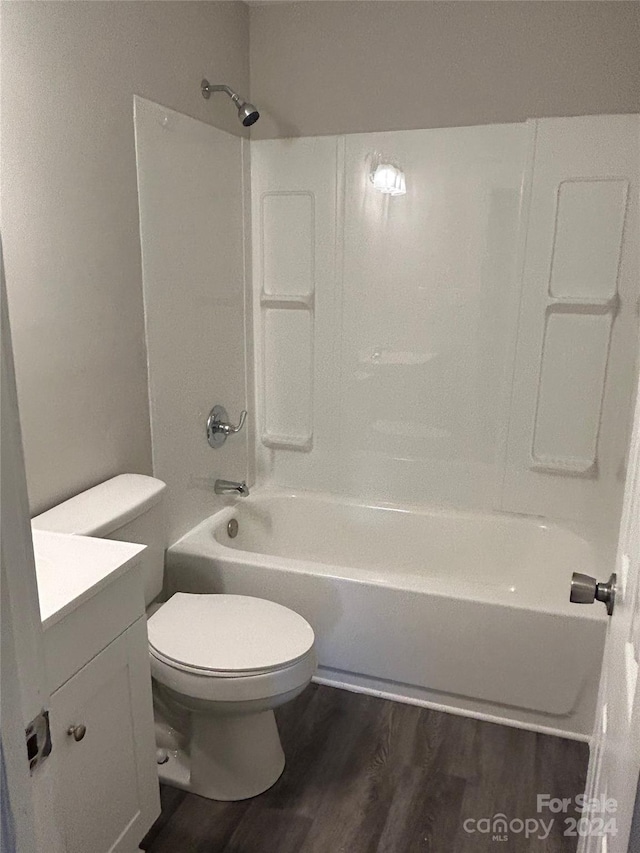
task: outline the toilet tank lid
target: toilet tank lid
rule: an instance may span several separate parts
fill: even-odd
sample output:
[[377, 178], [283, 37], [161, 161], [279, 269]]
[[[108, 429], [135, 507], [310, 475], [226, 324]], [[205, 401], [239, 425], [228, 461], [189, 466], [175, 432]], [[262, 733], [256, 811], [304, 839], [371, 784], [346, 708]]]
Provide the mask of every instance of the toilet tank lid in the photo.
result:
[[145, 512], [160, 501], [166, 489], [165, 483], [153, 477], [136, 474], [122, 474], [81, 493], [32, 519], [32, 527], [35, 529], [91, 536], [104, 536], [120, 528]]

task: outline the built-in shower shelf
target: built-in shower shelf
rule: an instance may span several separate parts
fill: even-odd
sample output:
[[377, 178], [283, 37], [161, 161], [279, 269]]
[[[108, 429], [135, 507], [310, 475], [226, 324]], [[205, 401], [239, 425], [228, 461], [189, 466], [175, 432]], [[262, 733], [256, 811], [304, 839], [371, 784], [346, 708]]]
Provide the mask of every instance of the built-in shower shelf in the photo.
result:
[[292, 295], [274, 295], [262, 293], [260, 300], [261, 306], [271, 308], [312, 310], [314, 306], [314, 292], [308, 294]]
[[616, 293], [612, 297], [604, 299], [592, 299], [562, 298], [549, 296], [547, 308], [547, 312], [551, 311], [555, 311], [559, 313], [608, 314], [613, 314], [617, 313], [620, 303], [619, 295]]
[[262, 344], [262, 364], [261, 441], [266, 447], [307, 452], [311, 451], [313, 439], [313, 386], [314, 368], [316, 240], [315, 194], [307, 190], [268, 191], [261, 196], [259, 230], [260, 321]]
[[591, 478], [595, 478], [598, 473], [598, 467], [597, 460], [592, 459], [574, 458], [532, 457], [529, 468], [546, 473], [552, 473], [578, 477]]
[[598, 477], [598, 447], [613, 322], [620, 308], [618, 285], [620, 257], [628, 191], [627, 180], [578, 178], [559, 182], [556, 190], [555, 225], [550, 255], [542, 344], [540, 355], [536, 407], [532, 433], [530, 469], [543, 472], [590, 478]]
[[285, 449], [308, 452], [312, 450], [313, 440], [311, 435], [301, 436], [287, 436], [281, 435], [263, 434], [261, 438], [262, 443], [267, 447], [278, 449]]

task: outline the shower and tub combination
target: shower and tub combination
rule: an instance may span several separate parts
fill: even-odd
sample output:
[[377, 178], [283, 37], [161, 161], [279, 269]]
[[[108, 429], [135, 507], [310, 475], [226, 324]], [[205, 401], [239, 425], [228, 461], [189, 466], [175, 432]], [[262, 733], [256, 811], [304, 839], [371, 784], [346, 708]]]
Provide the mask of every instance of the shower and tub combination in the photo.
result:
[[[515, 124], [292, 139], [237, 138], [143, 99], [136, 99], [136, 130], [154, 473], [167, 483], [171, 532], [164, 591], [255, 595], [290, 607], [314, 627], [321, 682], [584, 740], [591, 734], [607, 617], [604, 606], [578, 607], [568, 601], [573, 571], [605, 580], [612, 565], [624, 472], [637, 324], [637, 115], [546, 119]], [[249, 409], [245, 427], [212, 448], [208, 417], [216, 401], [233, 413]], [[222, 89], [234, 100], [244, 123], [258, 112], [227, 88], [203, 85], [203, 94]], [[381, 163], [393, 178], [388, 187], [375, 170]]]

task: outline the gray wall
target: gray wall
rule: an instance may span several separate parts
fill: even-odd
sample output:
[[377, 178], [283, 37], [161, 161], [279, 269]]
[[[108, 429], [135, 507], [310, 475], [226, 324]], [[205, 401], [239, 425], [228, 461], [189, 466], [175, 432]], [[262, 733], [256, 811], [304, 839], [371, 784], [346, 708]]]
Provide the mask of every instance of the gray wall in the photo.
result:
[[202, 76], [234, 85], [242, 92], [249, 92], [248, 7], [238, 2], [8, 2], [2, 3], [2, 216], [8, 295], [31, 507], [33, 514], [111, 475], [125, 471], [151, 473], [151, 460], [132, 102], [134, 92], [237, 134], [240, 129], [234, 110], [224, 100], [203, 101], [198, 87]]
[[253, 135], [258, 138], [452, 126], [519, 121], [528, 117], [635, 112], [640, 110], [640, 4], [631, 2], [406, 2], [346, 1], [261, 4], [251, 7], [251, 61], [252, 99], [264, 111]]

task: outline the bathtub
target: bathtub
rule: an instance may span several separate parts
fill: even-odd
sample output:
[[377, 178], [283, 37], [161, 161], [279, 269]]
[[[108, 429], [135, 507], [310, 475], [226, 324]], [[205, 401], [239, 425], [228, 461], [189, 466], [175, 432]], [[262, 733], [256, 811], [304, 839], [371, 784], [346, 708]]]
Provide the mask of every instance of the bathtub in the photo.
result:
[[[591, 735], [607, 619], [603, 607], [570, 605], [568, 598], [571, 574], [575, 570], [601, 577], [609, 574], [606, 555], [575, 531], [536, 518], [435, 509], [370, 505], [328, 495], [262, 489], [228, 507], [201, 523], [169, 549], [167, 557], [167, 591], [252, 594], [286, 605], [303, 615], [315, 629], [319, 662], [317, 681], [461, 714], [584, 740]], [[227, 530], [230, 519], [238, 520], [238, 535], [232, 539]]]

